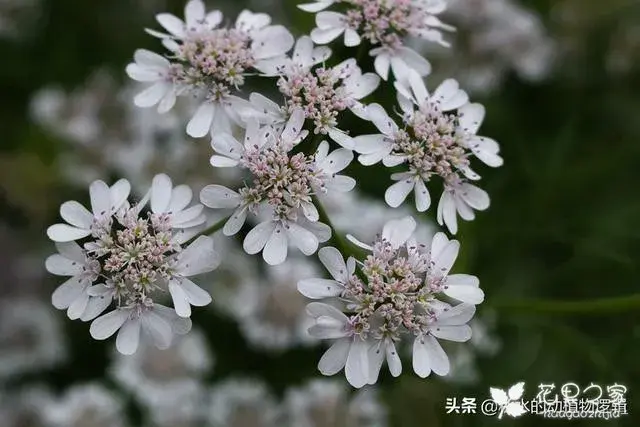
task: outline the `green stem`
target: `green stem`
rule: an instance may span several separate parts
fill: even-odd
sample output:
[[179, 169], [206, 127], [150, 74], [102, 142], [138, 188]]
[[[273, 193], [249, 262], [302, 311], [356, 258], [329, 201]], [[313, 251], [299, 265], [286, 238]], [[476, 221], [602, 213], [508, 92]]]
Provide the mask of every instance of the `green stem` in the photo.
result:
[[493, 300], [487, 304], [499, 311], [505, 311], [517, 313], [537, 313], [555, 315], [564, 315], [573, 314], [578, 315], [603, 314], [617, 312], [640, 310], [640, 294], [633, 294], [627, 296], [575, 301], [565, 301], [534, 299], [524, 300]]
[[200, 232], [185, 243], [185, 247], [191, 243], [199, 237], [201, 236], [210, 235], [223, 228], [227, 221], [230, 219], [231, 215], [230, 215], [213, 224], [209, 227]]

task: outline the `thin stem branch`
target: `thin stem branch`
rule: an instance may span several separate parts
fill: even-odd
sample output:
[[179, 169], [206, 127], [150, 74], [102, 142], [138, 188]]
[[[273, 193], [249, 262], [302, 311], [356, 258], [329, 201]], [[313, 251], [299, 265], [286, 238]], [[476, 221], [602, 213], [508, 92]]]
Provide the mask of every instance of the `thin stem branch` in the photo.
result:
[[227, 221], [230, 219], [231, 215], [223, 218], [197, 234], [185, 243], [185, 245], [188, 245], [201, 236], [210, 235], [223, 228]]
[[555, 315], [578, 315], [603, 314], [628, 311], [640, 311], [640, 294], [634, 294], [626, 296], [604, 298], [588, 300], [566, 301], [535, 299], [509, 300], [495, 300], [487, 303], [493, 308], [499, 311], [506, 311], [515, 313], [532, 314], [537, 313]]
[[338, 232], [338, 231], [332, 223], [324, 207], [316, 195], [312, 196], [313, 202], [317, 209], [319, 214], [319, 220], [330, 227], [332, 231], [331, 241], [334, 245], [341, 253], [349, 255], [354, 255], [349, 249], [347, 245]]

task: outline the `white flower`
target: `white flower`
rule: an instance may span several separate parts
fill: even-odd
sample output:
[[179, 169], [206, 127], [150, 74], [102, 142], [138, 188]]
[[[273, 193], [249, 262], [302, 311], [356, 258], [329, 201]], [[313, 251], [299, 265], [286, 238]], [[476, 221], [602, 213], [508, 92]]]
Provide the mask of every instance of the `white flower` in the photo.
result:
[[204, 336], [198, 329], [190, 331], [188, 335], [180, 336], [169, 349], [160, 350], [146, 343], [132, 356], [117, 354], [114, 362], [109, 370], [115, 381], [127, 390], [132, 392], [136, 398], [144, 407], [157, 426], [186, 425], [199, 421], [201, 411], [204, 406], [203, 391], [199, 380], [211, 370], [214, 360]]
[[376, 390], [372, 389], [363, 389], [352, 395], [342, 382], [324, 379], [315, 379], [301, 386], [288, 389], [285, 396], [284, 404], [286, 421], [284, 425], [300, 427], [320, 427], [325, 425], [328, 419], [335, 425], [340, 425], [352, 427], [383, 427], [387, 425], [386, 409]]
[[211, 30], [215, 29], [222, 21], [223, 17], [220, 11], [214, 11], [207, 14], [203, 0], [190, 0], [186, 5], [184, 11], [185, 19], [184, 21], [172, 14], [166, 13], [158, 14], [156, 18], [159, 24], [165, 28], [171, 35], [159, 33], [153, 30], [146, 29], [149, 34], [162, 38], [173, 37], [181, 39], [188, 37], [189, 33]]
[[172, 109], [175, 105], [178, 93], [178, 88], [174, 85], [170, 61], [160, 55], [145, 49], [137, 49], [134, 54], [134, 58], [135, 62], [127, 65], [126, 71], [130, 78], [139, 82], [152, 83], [152, 85], [141, 92], [134, 97], [134, 102], [136, 106], [143, 108], [151, 107], [158, 104], [158, 112], [163, 114]]
[[440, 225], [446, 225], [450, 232], [454, 234], [457, 232], [457, 214], [464, 220], [470, 221], [475, 218], [474, 210], [486, 210], [490, 204], [490, 200], [488, 194], [483, 190], [478, 187], [466, 182], [453, 182], [446, 184], [438, 205], [437, 214], [437, 220]]
[[69, 201], [62, 204], [60, 210], [60, 216], [69, 224], [56, 224], [49, 227], [46, 232], [50, 239], [56, 242], [69, 242], [87, 237], [110, 221], [111, 216], [125, 203], [130, 191], [130, 185], [128, 181], [121, 179], [110, 187], [102, 181], [94, 181], [89, 188], [92, 212], [89, 212], [86, 208], [76, 201]]
[[280, 410], [275, 399], [264, 384], [255, 380], [232, 378], [214, 386], [211, 391], [210, 402], [207, 406], [208, 410], [208, 419], [211, 424], [229, 427], [242, 427], [249, 426], [272, 427], [281, 426], [278, 420]]
[[344, 368], [346, 378], [353, 387], [360, 388], [369, 382], [369, 360], [367, 352], [370, 345], [355, 329], [351, 319], [334, 307], [327, 304], [314, 302], [307, 305], [307, 313], [315, 319], [315, 325], [309, 329], [309, 334], [315, 338], [336, 340], [320, 359], [318, 366], [319, 371], [324, 375], [333, 375]]
[[155, 220], [164, 223], [168, 228], [180, 230], [175, 234], [175, 240], [179, 243], [183, 243], [190, 239], [199, 230], [195, 227], [202, 225], [206, 222], [206, 217], [203, 212], [204, 206], [197, 204], [191, 207], [187, 207], [191, 201], [193, 193], [190, 187], [186, 185], [181, 185], [174, 187], [170, 178], [165, 174], [158, 174], [153, 179], [150, 191], [150, 205], [152, 213], [155, 214]]
[[[355, 179], [342, 175], [338, 175], [338, 173], [348, 167], [354, 157], [353, 151], [343, 148], [335, 150], [329, 154], [329, 143], [326, 141], [322, 141], [317, 150], [315, 156], [315, 164], [317, 171], [316, 177], [317, 181], [313, 180], [312, 185], [317, 192], [323, 192], [331, 191], [346, 192], [350, 191], [355, 187], [356, 183]], [[316, 184], [319, 180], [320, 185]]]
[[[319, 253], [320, 259], [334, 279], [306, 279], [298, 282], [299, 291], [312, 299], [339, 298], [346, 314], [334, 307], [319, 302], [308, 305], [309, 314], [316, 319], [316, 325], [309, 330], [310, 334], [319, 338], [339, 339], [321, 360], [319, 370], [327, 375], [336, 374], [353, 357], [350, 383], [356, 387], [376, 383], [385, 358], [392, 376], [399, 376], [403, 370], [396, 346], [409, 336], [414, 338], [414, 371], [424, 377], [432, 370], [444, 376], [449, 370], [448, 360], [433, 337], [457, 341], [467, 341], [471, 336], [471, 330], [466, 324], [475, 312], [474, 304], [482, 303], [484, 296], [476, 277], [463, 274], [448, 275], [458, 254], [459, 244], [456, 240], [449, 241], [443, 233], [437, 233], [433, 238], [429, 250], [417, 243], [414, 236], [417, 225], [413, 218], [406, 217], [388, 221], [384, 226], [381, 234], [370, 246], [347, 234], [348, 240], [369, 252], [366, 260], [360, 262], [350, 258], [346, 263], [336, 248], [323, 248]], [[461, 305], [453, 306], [437, 299], [442, 295], [461, 301]], [[365, 350], [354, 346], [362, 344]]]
[[67, 347], [65, 343], [65, 338], [57, 317], [46, 304], [34, 299], [25, 299], [5, 298], [0, 301], [0, 361], [0, 382], [4, 382], [8, 378], [55, 366], [67, 358]]
[[126, 425], [123, 420], [125, 419], [124, 406], [123, 402], [113, 393], [99, 384], [90, 383], [72, 387], [58, 400], [45, 407], [44, 416], [48, 427], [63, 427], [87, 425], [94, 427], [122, 427]]
[[438, 223], [446, 223], [452, 233], [457, 232], [456, 211], [463, 219], [470, 220], [474, 219], [473, 209], [483, 210], [489, 207], [489, 198], [485, 192], [467, 182], [467, 180], [477, 180], [481, 177], [471, 169], [469, 157], [473, 154], [487, 165], [494, 167], [502, 165], [498, 144], [492, 139], [475, 135], [484, 117], [484, 108], [479, 104], [468, 103], [468, 97], [455, 80], [447, 79], [430, 95], [418, 73], [410, 72], [407, 85], [396, 82], [399, 103], [403, 111], [404, 128], [400, 129], [380, 105], [375, 104], [367, 106], [367, 114], [381, 134], [363, 135], [355, 138], [355, 150], [360, 153], [359, 162], [368, 166], [382, 160], [384, 166], [391, 167], [406, 163], [410, 171], [392, 174], [391, 179], [397, 182], [389, 187], [385, 193], [385, 200], [390, 207], [398, 207], [404, 202], [409, 194], [414, 193], [416, 209], [420, 212], [426, 211], [431, 205], [431, 196], [426, 184], [436, 175], [443, 179], [445, 188], [438, 207]]
[[214, 248], [213, 238], [205, 236], [200, 236], [176, 256], [175, 265], [169, 274], [168, 288], [171, 295], [176, 313], [181, 317], [189, 317], [191, 314], [191, 305], [196, 306], [206, 306], [211, 302], [211, 298], [209, 294], [190, 280], [189, 277], [205, 273], [213, 270], [220, 264], [220, 257], [218, 253]]
[[55, 243], [59, 253], [49, 256], [46, 261], [46, 270], [53, 274], [63, 276], [70, 276], [70, 278], [57, 288], [52, 295], [52, 302], [55, 308], [60, 309], [68, 309], [67, 312], [68, 317], [73, 320], [80, 318], [86, 310], [90, 298], [87, 291], [91, 284], [99, 277], [101, 270], [100, 264], [97, 260], [87, 256], [87, 253], [76, 242], [69, 242], [59, 243]]
[[309, 256], [316, 252], [321, 241], [315, 233], [313, 229], [306, 228], [303, 223], [285, 219], [272, 219], [260, 223], [251, 230], [246, 236], [243, 242], [243, 248], [247, 253], [252, 255], [261, 252], [264, 260], [271, 265], [276, 265], [280, 264], [286, 260], [288, 249], [290, 243], [296, 246], [304, 255]]
[[191, 319], [178, 317], [175, 311], [158, 303], [148, 307], [119, 308], [96, 319], [92, 323], [90, 329], [91, 336], [97, 340], [107, 339], [117, 332], [116, 347], [120, 353], [129, 355], [134, 353], [138, 348], [141, 332], [158, 348], [165, 349], [169, 347], [174, 335], [187, 333], [191, 328]]
[[448, 357], [437, 340], [442, 339], [460, 342], [468, 341], [471, 337], [471, 329], [467, 324], [473, 316], [475, 312], [475, 306], [468, 304], [459, 304], [459, 305], [439, 310], [435, 315], [435, 320], [424, 333], [416, 336], [413, 346], [413, 368], [415, 373], [422, 378], [427, 377], [431, 372], [443, 376], [449, 373], [450, 365]]
[[454, 31], [453, 27], [445, 24], [436, 17], [446, 9], [446, 0], [421, 0], [382, 2], [375, 0], [357, 0], [349, 1], [345, 13], [324, 10], [336, 2], [321, 0], [315, 3], [300, 5], [301, 10], [316, 12], [316, 26], [311, 33], [311, 37], [317, 44], [328, 44], [344, 34], [344, 45], [350, 47], [360, 45], [363, 41], [372, 46], [369, 55], [375, 57], [374, 64], [376, 72], [387, 81], [390, 67], [398, 81], [405, 80], [409, 70], [413, 70], [423, 76], [431, 72], [430, 63], [413, 50], [405, 46], [403, 39], [405, 35], [437, 43], [444, 46], [450, 46], [443, 38], [442, 30]]
[[319, 272], [315, 264], [307, 259], [300, 257], [294, 257], [287, 262], [267, 269], [258, 286], [253, 287], [256, 297], [245, 302], [248, 307], [244, 315], [238, 316], [240, 327], [244, 335], [250, 343], [257, 347], [273, 351], [280, 351], [300, 345], [307, 345], [317, 342], [306, 332], [310, 324], [310, 320], [305, 311], [306, 299], [296, 290], [296, 283], [303, 278], [317, 276]]
[[187, 126], [187, 133], [193, 137], [203, 137], [211, 130], [230, 133], [232, 123], [242, 125], [238, 112], [246, 108], [246, 102], [234, 95], [243, 84], [251, 69], [258, 69], [286, 53], [293, 46], [294, 38], [285, 27], [270, 25], [271, 19], [267, 14], [255, 14], [246, 10], [240, 13], [233, 28], [216, 28], [222, 20], [222, 14], [216, 11], [206, 14], [203, 3], [198, 0], [192, 0], [186, 7], [186, 23], [172, 15], [166, 14], [158, 15], [158, 20], [171, 34], [172, 39], [160, 33], [151, 33], [163, 38], [164, 45], [174, 54], [168, 60], [145, 51], [137, 51], [136, 62], [127, 67], [128, 74], [136, 80], [156, 82], [153, 86], [135, 98], [138, 106], [150, 106], [160, 102], [159, 111], [166, 112], [174, 105], [176, 95], [194, 95], [202, 101]]

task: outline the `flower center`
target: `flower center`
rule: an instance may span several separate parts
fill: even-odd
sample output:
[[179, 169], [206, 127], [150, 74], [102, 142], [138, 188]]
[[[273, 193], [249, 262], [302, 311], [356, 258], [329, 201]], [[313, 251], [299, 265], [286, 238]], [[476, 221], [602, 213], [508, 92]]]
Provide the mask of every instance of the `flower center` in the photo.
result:
[[185, 39], [176, 52], [176, 61], [172, 65], [170, 74], [174, 84], [196, 93], [205, 95], [209, 100], [218, 101], [230, 95], [232, 87], [236, 88], [244, 84], [244, 75], [247, 69], [251, 68], [255, 62], [250, 46], [251, 40], [249, 35], [242, 31], [234, 29], [218, 29], [204, 32], [193, 32]]
[[398, 132], [396, 136], [393, 154], [406, 157], [411, 170], [425, 179], [429, 179], [430, 175], [437, 174], [448, 182], [463, 179], [459, 175], [458, 171], [469, 166], [469, 153], [460, 143], [461, 136], [458, 129], [458, 114], [442, 112], [438, 104], [432, 103], [427, 103], [418, 110], [413, 112], [410, 118], [406, 120], [407, 128]]
[[281, 92], [287, 99], [287, 107], [290, 114], [297, 108], [302, 108], [307, 119], [313, 120], [315, 128], [314, 133], [327, 134], [329, 129], [336, 126], [338, 114], [351, 106], [353, 101], [348, 95], [347, 91], [343, 84], [343, 77], [331, 69], [319, 68], [313, 71], [293, 73], [280, 79], [278, 85]]

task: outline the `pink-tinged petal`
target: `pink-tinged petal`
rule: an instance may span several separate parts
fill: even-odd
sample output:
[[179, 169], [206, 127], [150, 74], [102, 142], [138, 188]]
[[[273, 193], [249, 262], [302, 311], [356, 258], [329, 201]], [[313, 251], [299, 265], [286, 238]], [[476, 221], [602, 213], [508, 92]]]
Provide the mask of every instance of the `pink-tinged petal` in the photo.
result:
[[90, 333], [93, 338], [97, 340], [103, 340], [108, 338], [114, 334], [125, 322], [129, 317], [132, 311], [125, 309], [117, 309], [98, 318], [93, 321], [90, 327]]
[[246, 253], [250, 254], [250, 255], [259, 253], [264, 247], [275, 229], [276, 225], [274, 221], [266, 221], [259, 224], [248, 233], [243, 242], [243, 247]]
[[125, 355], [130, 355], [135, 353], [139, 344], [141, 324], [141, 320], [136, 318], [127, 320], [122, 326], [117, 336], [116, 343], [116, 347], [119, 352]]
[[321, 358], [318, 364], [318, 369], [320, 373], [326, 376], [330, 376], [336, 374], [345, 367], [351, 344], [351, 338], [343, 338], [335, 342], [324, 354]]
[[214, 104], [206, 102], [199, 107], [187, 126], [187, 134], [193, 137], [203, 137], [210, 131], [216, 110]]

